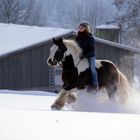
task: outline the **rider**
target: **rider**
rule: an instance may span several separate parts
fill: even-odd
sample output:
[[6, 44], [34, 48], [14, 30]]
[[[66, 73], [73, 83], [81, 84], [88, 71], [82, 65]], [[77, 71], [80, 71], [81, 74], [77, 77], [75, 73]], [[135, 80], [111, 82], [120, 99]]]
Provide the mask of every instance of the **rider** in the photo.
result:
[[83, 55], [82, 53], [81, 59], [86, 58], [88, 58], [89, 64], [91, 69], [93, 80], [93, 84], [87, 87], [90, 88], [94, 88], [95, 90], [99, 90], [98, 76], [97, 73], [95, 66], [95, 51], [94, 38], [91, 32], [90, 28], [89, 23], [85, 22], [81, 22], [79, 26], [79, 28], [76, 39], [77, 42], [82, 49], [83, 51]]

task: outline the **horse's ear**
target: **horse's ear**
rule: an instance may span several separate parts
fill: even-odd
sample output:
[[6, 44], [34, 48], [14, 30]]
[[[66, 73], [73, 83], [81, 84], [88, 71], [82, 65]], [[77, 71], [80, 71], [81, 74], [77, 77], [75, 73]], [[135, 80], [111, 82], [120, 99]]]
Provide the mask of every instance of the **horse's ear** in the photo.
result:
[[53, 43], [55, 43], [56, 45], [56, 40], [53, 36]]
[[63, 41], [62, 36], [61, 38], [60, 36], [59, 40], [62, 44]]

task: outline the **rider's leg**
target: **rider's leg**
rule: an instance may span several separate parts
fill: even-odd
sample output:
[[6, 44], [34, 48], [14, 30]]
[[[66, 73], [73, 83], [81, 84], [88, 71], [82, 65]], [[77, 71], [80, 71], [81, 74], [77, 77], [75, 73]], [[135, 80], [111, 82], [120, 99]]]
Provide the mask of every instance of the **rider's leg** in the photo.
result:
[[97, 71], [96, 72], [95, 61], [95, 57], [91, 57], [87, 60], [89, 60], [89, 64], [91, 69], [93, 80], [93, 84], [95, 87], [96, 89], [96, 86], [98, 90], [99, 86], [97, 85], [99, 85]]

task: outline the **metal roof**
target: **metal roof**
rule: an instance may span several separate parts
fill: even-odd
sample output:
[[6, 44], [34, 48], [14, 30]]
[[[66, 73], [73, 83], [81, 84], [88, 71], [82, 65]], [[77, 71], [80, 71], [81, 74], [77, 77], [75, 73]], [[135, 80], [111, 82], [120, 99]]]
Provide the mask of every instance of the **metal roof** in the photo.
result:
[[46, 27], [28, 26], [23, 25], [7, 24], [0, 23], [0, 57], [7, 55], [14, 52], [23, 50], [28, 48], [32, 46], [32, 47], [42, 43], [46, 42], [50, 40], [54, 37], [63, 36], [73, 32], [72, 30], [68, 29], [54, 28]]

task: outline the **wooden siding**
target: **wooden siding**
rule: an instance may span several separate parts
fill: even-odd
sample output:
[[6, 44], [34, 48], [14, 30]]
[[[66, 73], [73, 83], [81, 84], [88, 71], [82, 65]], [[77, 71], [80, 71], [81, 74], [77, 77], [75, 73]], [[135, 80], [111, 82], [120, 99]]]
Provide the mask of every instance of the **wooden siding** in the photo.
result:
[[133, 81], [134, 73], [134, 67], [133, 69], [134, 64], [133, 59], [133, 55], [135, 51], [132, 47], [127, 48], [129, 47], [116, 43], [111, 43], [110, 41], [102, 40], [101, 40], [97, 38], [95, 39], [96, 49], [96, 58], [99, 59], [106, 59], [112, 61], [119, 69], [121, 71], [125, 74], [130, 81]]
[[114, 42], [115, 42], [119, 43], [120, 29], [96, 29], [96, 37], [97, 37], [107, 40]]
[[3, 89], [19, 89], [35, 87], [43, 87], [48, 86], [49, 82], [48, 81], [48, 76], [49, 72], [47, 64], [47, 57], [49, 54], [49, 44], [45, 44], [34, 48], [8, 56], [0, 59], [0, 88]]
[[[47, 59], [49, 55], [50, 49], [51, 44], [52, 46], [52, 40], [48, 40], [48, 41], [42, 43], [27, 47], [27, 48], [22, 50], [18, 50], [14, 52], [7, 54], [3, 56], [0, 56], [0, 89], [14, 89], [18, 90], [27, 89], [46, 90], [51, 90], [53, 91], [55, 87], [54, 86], [54, 82], [53, 68], [48, 67], [47, 63]], [[61, 36], [62, 37], [67, 38], [71, 38], [72, 35], [73, 37], [73, 32], [70, 32], [70, 33], [62, 35]], [[56, 36], [59, 37], [61, 37], [60, 36]]]

